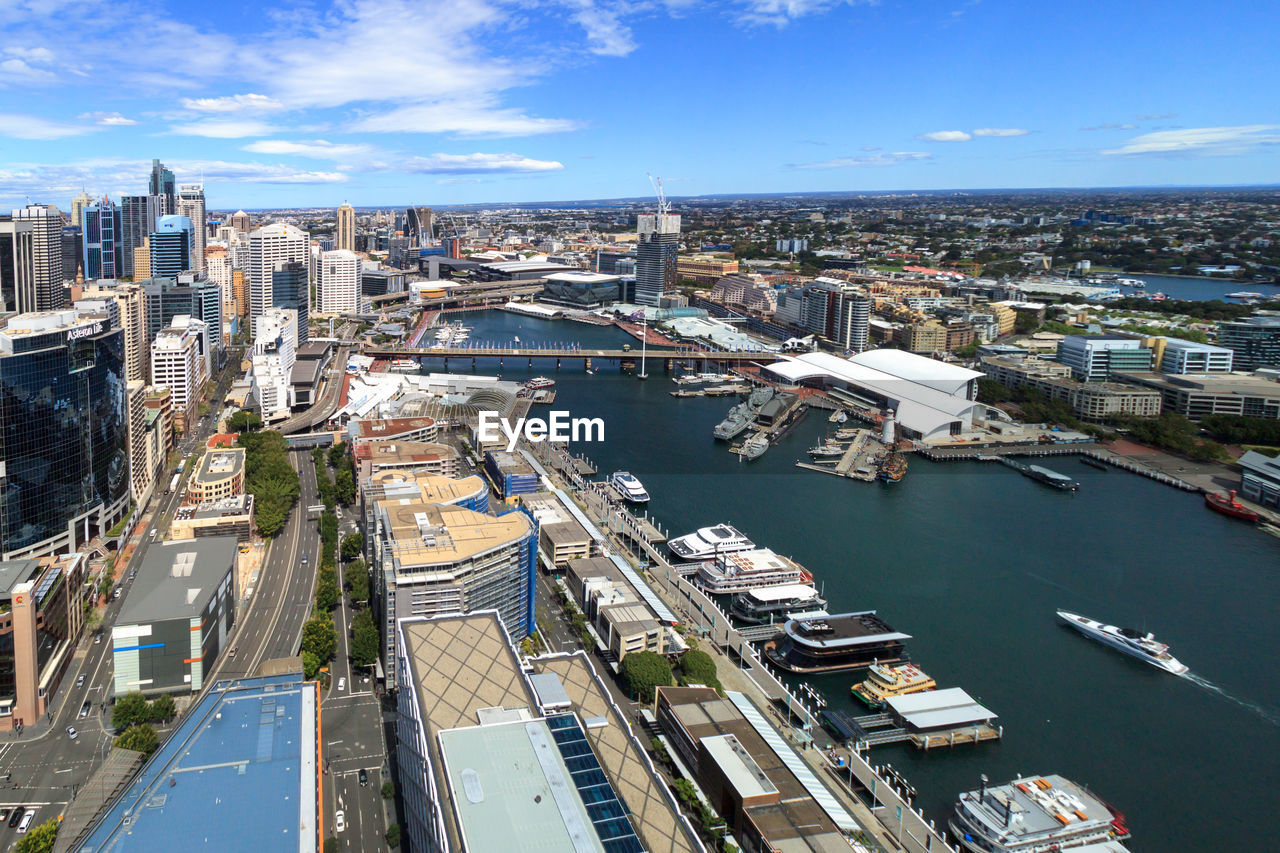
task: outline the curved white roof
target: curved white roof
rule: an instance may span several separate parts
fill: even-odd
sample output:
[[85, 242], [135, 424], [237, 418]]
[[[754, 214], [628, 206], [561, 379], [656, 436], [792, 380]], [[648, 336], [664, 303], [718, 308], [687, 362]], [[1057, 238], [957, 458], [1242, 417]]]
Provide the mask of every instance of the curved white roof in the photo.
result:
[[974, 379], [983, 376], [981, 372], [901, 350], [879, 349], [862, 352], [851, 357], [850, 362], [873, 368], [897, 377], [918, 382], [948, 393], [954, 393]]

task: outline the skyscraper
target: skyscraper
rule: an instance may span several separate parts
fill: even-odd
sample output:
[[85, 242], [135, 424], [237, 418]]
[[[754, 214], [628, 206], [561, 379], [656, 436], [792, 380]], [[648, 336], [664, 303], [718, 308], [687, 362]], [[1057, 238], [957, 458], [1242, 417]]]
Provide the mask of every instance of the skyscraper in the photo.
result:
[[358, 312], [361, 287], [361, 262], [359, 257], [349, 250], [338, 249], [322, 253], [319, 259], [319, 267], [317, 281], [318, 310], [322, 313], [354, 313]]
[[239, 210], [230, 216], [228, 224], [242, 234], [249, 234], [252, 230], [252, 225], [250, 216], [243, 210]]
[[296, 340], [299, 344], [306, 343], [309, 338], [309, 290], [307, 265], [301, 261], [292, 261], [277, 265], [272, 272], [272, 296], [271, 307], [293, 310], [296, 315], [297, 329]]
[[[250, 293], [250, 317], [255, 318], [273, 304], [273, 291], [272, 274], [279, 264], [297, 261], [305, 263], [309, 259], [308, 248], [309, 237], [306, 232], [288, 224], [272, 224], [253, 231], [249, 236], [249, 253], [248, 274]], [[309, 294], [304, 293], [302, 298], [307, 298], [309, 305]], [[292, 304], [280, 307], [297, 307]]]
[[24, 310], [18, 305], [23, 304], [27, 306], [26, 310], [34, 310], [35, 297], [33, 243], [33, 223], [11, 216], [0, 216], [0, 311], [7, 313]]
[[118, 322], [123, 332], [126, 381], [131, 382], [149, 382], [149, 361], [150, 339], [146, 323], [147, 297], [144, 287], [138, 283], [120, 283], [107, 288], [87, 287], [82, 292], [81, 301], [77, 303], [77, 310], [84, 303], [96, 300], [110, 300], [114, 302], [118, 316]]
[[188, 273], [176, 279], [156, 278], [140, 282], [146, 297], [146, 321], [149, 341], [154, 341], [157, 334], [177, 317], [185, 315], [200, 319], [208, 325], [211, 340], [215, 349], [222, 347], [222, 305], [221, 290], [215, 283]]
[[93, 198], [83, 191], [73, 198], [71, 205], [71, 211], [70, 224], [79, 226], [81, 222], [81, 214], [84, 208], [94, 203]]
[[169, 278], [176, 279], [179, 274], [193, 269], [192, 258], [194, 240], [192, 222], [188, 217], [179, 215], [167, 215], [157, 218], [156, 229], [150, 235], [150, 273], [152, 278]]
[[48, 311], [64, 308], [67, 304], [66, 292], [63, 285], [64, 275], [62, 263], [62, 214], [55, 205], [30, 204], [26, 207], [13, 211], [12, 219], [30, 223], [32, 247], [31, 251], [32, 263], [31, 290], [18, 290], [16, 308], [19, 312]]
[[638, 245], [636, 259], [636, 302], [641, 305], [658, 306], [665, 293], [675, 289], [678, 257], [678, 245], [681, 219], [679, 215], [666, 213], [661, 208], [658, 214], [643, 214], [638, 217]]
[[352, 206], [345, 202], [337, 209], [336, 222], [335, 248], [340, 250], [355, 251], [355, 212]]
[[73, 310], [15, 316], [0, 334], [0, 407], [0, 461], [5, 472], [4, 500], [0, 502], [0, 559], [10, 560], [70, 550], [111, 528], [127, 512], [130, 495], [123, 332], [101, 317], [79, 316]]
[[432, 228], [433, 214], [431, 207], [413, 207], [407, 209], [404, 228], [404, 236], [409, 239], [410, 247], [423, 247], [429, 245], [433, 236]]
[[134, 269], [134, 251], [144, 246], [150, 233], [155, 230], [157, 220], [162, 214], [163, 200], [158, 196], [146, 195], [122, 196], [120, 204], [122, 220], [122, 241], [124, 249], [123, 275], [138, 278], [148, 277], [149, 272], [145, 270], [140, 276]]
[[87, 280], [114, 279], [124, 274], [124, 254], [122, 220], [122, 211], [105, 196], [101, 201], [82, 208], [81, 233], [83, 257], [82, 264], [83, 274]]
[[860, 352], [867, 349], [871, 300], [865, 289], [858, 285], [838, 279], [819, 277], [804, 288], [801, 310], [801, 326], [854, 352]]
[[157, 159], [153, 159], [151, 175], [150, 176], [148, 194], [161, 197], [161, 206], [160, 215], [173, 215], [176, 211], [176, 183], [174, 173], [168, 169]]
[[197, 272], [205, 272], [205, 264], [204, 260], [207, 230], [204, 189], [201, 184], [187, 184], [178, 186], [175, 212], [190, 219], [193, 226], [191, 269]]

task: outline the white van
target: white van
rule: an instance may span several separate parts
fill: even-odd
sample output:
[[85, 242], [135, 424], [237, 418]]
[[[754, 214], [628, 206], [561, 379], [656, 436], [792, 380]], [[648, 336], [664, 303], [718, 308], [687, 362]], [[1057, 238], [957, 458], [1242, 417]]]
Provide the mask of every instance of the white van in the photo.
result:
[[20, 834], [26, 832], [30, 825], [34, 817], [35, 813], [35, 809], [30, 809], [25, 812], [17, 828], [17, 832]]

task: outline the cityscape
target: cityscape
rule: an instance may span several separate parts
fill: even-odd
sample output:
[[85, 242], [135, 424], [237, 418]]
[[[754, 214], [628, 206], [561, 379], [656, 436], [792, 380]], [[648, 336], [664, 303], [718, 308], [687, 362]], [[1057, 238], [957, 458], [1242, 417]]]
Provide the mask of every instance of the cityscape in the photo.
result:
[[[0, 256], [0, 849], [29, 853], [206, 849], [447, 853], [1007, 853], [1271, 850], [1280, 688], [1265, 651], [1280, 646], [1280, 187], [1272, 182], [1280, 127], [1258, 112], [1242, 56], [1174, 56], [1160, 68], [1115, 55], [1118, 30], [1146, 24], [1131, 11], [1028, 14], [998, 1], [910, 11], [888, 4], [733, 1], [722, 4], [431, 7], [437, 27], [397, 3], [275, 8], [253, 32], [193, 8], [138, 9], [137, 59], [112, 97], [89, 96], [92, 56], [124, 44], [118, 8], [88, 5], [81, 21], [14, 7], [0, 77], [13, 102], [1, 116]], [[1089, 96], [1020, 62], [1087, 32], [1074, 72], [1118, 72]], [[1276, 12], [1243, 9], [1229, 22], [1184, 9], [1206, 34], [1262, 49]], [[1000, 80], [978, 56], [933, 58], [938, 45], [979, 36], [1011, 41]], [[866, 72], [864, 102], [848, 104], [842, 75]], [[878, 43], [910, 28], [896, 55]]]

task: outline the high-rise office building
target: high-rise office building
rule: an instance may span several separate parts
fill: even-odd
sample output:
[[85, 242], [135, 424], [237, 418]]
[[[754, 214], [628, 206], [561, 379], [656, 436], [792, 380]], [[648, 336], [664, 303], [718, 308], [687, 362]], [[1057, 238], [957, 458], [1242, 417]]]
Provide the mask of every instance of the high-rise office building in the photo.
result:
[[30, 222], [6, 215], [0, 217], [0, 312], [9, 313], [25, 310], [19, 305], [27, 305], [26, 310], [34, 310], [35, 297], [33, 243], [34, 225]]
[[78, 226], [81, 222], [81, 214], [84, 208], [94, 203], [94, 199], [86, 192], [82, 190], [82, 192], [73, 198], [71, 205], [70, 223]]
[[341, 250], [355, 251], [355, 212], [352, 206], [345, 202], [337, 209], [336, 220], [335, 247]]
[[191, 269], [197, 272], [205, 272], [205, 253], [207, 228], [204, 189], [200, 184], [179, 185], [176, 198], [176, 213], [189, 218], [193, 226], [191, 258]]
[[1238, 371], [1251, 371], [1261, 367], [1280, 367], [1280, 315], [1255, 315], [1236, 320], [1219, 322], [1217, 344], [1233, 351], [1233, 368]]
[[67, 296], [64, 286], [64, 273], [62, 263], [62, 214], [55, 205], [30, 204], [26, 207], [12, 211], [12, 220], [29, 223], [31, 228], [31, 256], [32, 260], [30, 288], [18, 290], [16, 308], [19, 312], [50, 311], [64, 308], [67, 304]]
[[151, 175], [149, 181], [148, 194], [159, 197], [161, 208], [158, 215], [171, 215], [176, 213], [176, 183], [174, 173], [163, 165], [158, 159], [153, 159]]
[[664, 295], [675, 289], [678, 258], [678, 245], [681, 219], [679, 215], [662, 212], [656, 214], [643, 214], [638, 217], [638, 242], [636, 258], [636, 302], [641, 305], [658, 306]]
[[114, 526], [128, 509], [130, 492], [126, 413], [126, 386], [123, 332], [103, 318], [62, 310], [17, 315], [0, 334], [0, 422], [0, 461], [4, 475], [4, 493], [0, 505], [0, 559], [14, 559], [72, 550]]
[[173, 319], [175, 323], [159, 331], [152, 345], [151, 358], [152, 386], [166, 386], [171, 392], [175, 423], [180, 432], [186, 432], [191, 422], [194, 409], [201, 399], [208, 376], [205, 370], [207, 363], [201, 352], [200, 335], [208, 333], [205, 324], [184, 316]]
[[136, 381], [149, 382], [149, 353], [151, 336], [147, 326], [147, 296], [144, 286], [139, 283], [119, 283], [111, 287], [86, 287], [81, 294], [81, 300], [76, 303], [78, 310], [82, 303], [95, 300], [110, 300], [114, 302], [119, 324], [123, 332], [126, 380], [130, 382]]
[[234, 303], [234, 297], [232, 291], [232, 264], [230, 254], [225, 246], [213, 244], [206, 247], [205, 256], [206, 275], [210, 281], [218, 285], [222, 291], [224, 305]]
[[432, 227], [433, 221], [433, 213], [431, 207], [412, 207], [407, 209], [404, 224], [404, 235], [409, 241], [409, 247], [422, 247], [430, 245], [433, 237]]
[[150, 277], [155, 278], [176, 278], [181, 273], [193, 270], [193, 251], [194, 241], [192, 221], [188, 217], [179, 215], [166, 215], [158, 218], [156, 224], [156, 230], [149, 235], [150, 247]]
[[146, 321], [149, 341], [154, 341], [160, 331], [171, 324], [176, 317], [187, 315], [195, 317], [205, 322], [209, 328], [214, 349], [222, 347], [222, 306], [221, 289], [214, 283], [189, 273], [180, 276], [176, 279], [158, 278], [140, 281], [146, 300]]
[[251, 358], [253, 387], [262, 418], [268, 423], [288, 416], [295, 401], [291, 382], [293, 366], [296, 360], [297, 336], [297, 320], [295, 310], [272, 307], [255, 319], [253, 354]]
[[83, 257], [82, 270], [85, 280], [114, 279], [124, 275], [124, 253], [122, 219], [122, 210], [107, 198], [82, 208], [81, 228]]
[[321, 253], [319, 260], [319, 267], [317, 279], [317, 292], [318, 310], [322, 313], [354, 313], [358, 312], [361, 290], [361, 259], [353, 252], [341, 249]]
[[1110, 381], [1115, 372], [1146, 372], [1152, 370], [1153, 350], [1143, 346], [1143, 340], [1115, 335], [1070, 335], [1058, 344], [1057, 360], [1071, 368], [1073, 378], [1085, 382]]
[[78, 270], [82, 275], [82, 260], [84, 253], [83, 249], [82, 228], [78, 225], [64, 225], [61, 232], [61, 245], [62, 267], [66, 274], [68, 279], [75, 279]]
[[122, 219], [122, 240], [125, 252], [124, 275], [136, 278], [144, 278], [149, 276], [149, 271], [143, 270], [141, 275], [135, 270], [134, 259], [137, 250], [147, 245], [148, 236], [156, 229], [156, 223], [161, 214], [163, 203], [161, 197], [148, 195], [122, 196], [120, 204]]
[[250, 215], [243, 210], [237, 210], [229, 219], [228, 224], [235, 229], [241, 234], [248, 235], [252, 230], [252, 224]]
[[[309, 237], [307, 233], [291, 225], [277, 223], [254, 230], [249, 236], [249, 250], [248, 273], [250, 296], [250, 317], [257, 317], [267, 308], [273, 305], [273, 286], [272, 275], [279, 265], [291, 262], [304, 262], [304, 267], [309, 258]], [[303, 293], [304, 298], [310, 297], [308, 293]], [[297, 307], [292, 304], [282, 307]]]
[[296, 338], [299, 344], [306, 343], [309, 339], [309, 316], [310, 298], [307, 265], [299, 260], [278, 265], [271, 273], [272, 289], [271, 307], [288, 309], [294, 311], [296, 316], [297, 332]]

